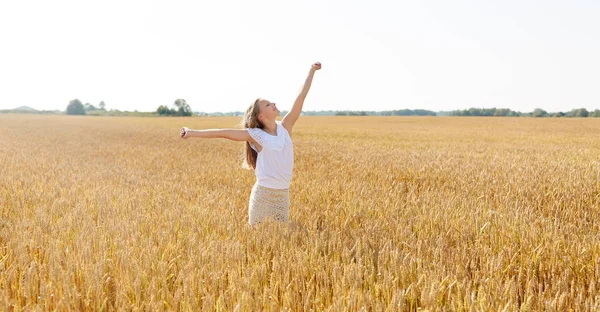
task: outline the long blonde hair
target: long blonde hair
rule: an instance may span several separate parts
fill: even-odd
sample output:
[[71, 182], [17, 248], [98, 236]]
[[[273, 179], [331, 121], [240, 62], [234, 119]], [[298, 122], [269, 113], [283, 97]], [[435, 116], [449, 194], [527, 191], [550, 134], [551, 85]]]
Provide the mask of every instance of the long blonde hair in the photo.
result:
[[[259, 113], [259, 106], [260, 98], [257, 98], [254, 102], [246, 111], [243, 119], [241, 125], [245, 128], [258, 128], [263, 129], [264, 127], [260, 121], [258, 117]], [[242, 166], [245, 169], [256, 169], [257, 152], [250, 146], [250, 142], [246, 141], [245, 146], [245, 155], [244, 160]]]

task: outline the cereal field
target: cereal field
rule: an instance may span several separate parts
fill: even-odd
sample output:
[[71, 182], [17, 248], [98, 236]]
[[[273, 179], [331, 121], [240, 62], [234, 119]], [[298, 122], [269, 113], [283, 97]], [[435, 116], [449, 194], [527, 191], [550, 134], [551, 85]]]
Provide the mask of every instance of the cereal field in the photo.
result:
[[155, 118], [0, 115], [0, 308], [7, 310], [232, 310], [245, 311], [438, 310], [546, 310], [600, 310], [600, 119], [426, 117], [301, 117], [294, 129], [295, 170], [291, 188], [291, 225], [268, 222], [254, 228], [247, 225], [247, 205], [254, 179], [253, 172], [241, 169], [242, 143], [216, 139], [178, 139], [180, 126], [199, 129], [235, 127], [241, 118]]

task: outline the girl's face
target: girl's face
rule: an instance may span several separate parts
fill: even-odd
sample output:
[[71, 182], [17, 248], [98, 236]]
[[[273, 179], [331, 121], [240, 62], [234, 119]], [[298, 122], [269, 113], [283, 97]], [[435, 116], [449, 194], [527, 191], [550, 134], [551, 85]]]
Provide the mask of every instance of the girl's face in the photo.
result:
[[261, 99], [258, 104], [259, 104], [259, 118], [262, 120], [275, 120], [277, 116], [279, 116], [280, 112], [276, 105], [276, 104], [264, 99]]

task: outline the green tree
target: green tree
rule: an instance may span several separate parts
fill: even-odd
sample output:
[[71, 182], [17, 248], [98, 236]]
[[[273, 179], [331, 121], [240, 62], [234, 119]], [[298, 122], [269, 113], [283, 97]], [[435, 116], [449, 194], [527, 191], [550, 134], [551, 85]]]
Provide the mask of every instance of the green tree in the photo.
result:
[[584, 108], [580, 108], [582, 109], [578, 109], [575, 116], [578, 117], [587, 117], [589, 116], [589, 112]]
[[495, 112], [496, 112], [496, 108], [491, 108], [485, 109], [486, 108], [482, 109], [482, 114], [480, 115], [485, 116], [494, 116]]
[[512, 111], [510, 111], [508, 116], [513, 117], [518, 117], [522, 115], [520, 112], [516, 112], [511, 110]]
[[567, 117], [588, 117], [589, 113], [585, 108], [581, 108], [579, 109], [574, 109], [567, 113]]
[[162, 105], [158, 107], [156, 112], [160, 115], [167, 116], [175, 115], [176, 113], [176, 111], [168, 108], [167, 106]]
[[94, 111], [98, 109], [94, 106], [88, 103], [87, 103], [85, 104], [84, 105], [84, 109], [86, 112], [90, 111]]
[[176, 115], [181, 116], [191, 116], [192, 114], [192, 110], [191, 108], [184, 99], [177, 99], [174, 103], [174, 104], [176, 108]]
[[494, 116], [508, 116], [510, 112], [510, 109], [504, 108], [499, 108], [501, 109], [496, 109], [494, 113]]
[[85, 115], [85, 110], [83, 105], [80, 100], [76, 99], [72, 100], [71, 100], [67, 107], [66, 111], [68, 115]]
[[102, 100], [99, 104], [99, 109], [103, 111], [105, 111], [105, 104]]
[[538, 108], [537, 108], [532, 112], [532, 116], [537, 118], [542, 117], [547, 117], [548, 115], [548, 114], [545, 110]]

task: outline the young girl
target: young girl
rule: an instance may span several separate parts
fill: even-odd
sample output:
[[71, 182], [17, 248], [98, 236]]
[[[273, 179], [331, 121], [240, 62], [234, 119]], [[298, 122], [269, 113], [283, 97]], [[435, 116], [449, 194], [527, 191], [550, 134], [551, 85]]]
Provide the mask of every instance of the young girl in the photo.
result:
[[279, 221], [288, 222], [289, 214], [289, 188], [292, 176], [294, 157], [293, 153], [292, 128], [300, 115], [304, 101], [310, 88], [314, 74], [317, 70], [321, 69], [321, 65], [318, 61], [312, 65], [302, 89], [294, 103], [292, 109], [285, 115], [281, 121], [275, 120], [280, 113], [275, 103], [259, 98], [247, 109], [243, 121], [244, 129], [218, 129], [194, 130], [183, 127], [180, 134], [181, 138], [186, 139], [190, 137], [205, 138], [223, 138], [235, 141], [246, 141], [244, 168], [254, 169], [256, 180], [251, 192], [248, 211], [249, 215], [249, 224], [254, 225], [269, 217]]

